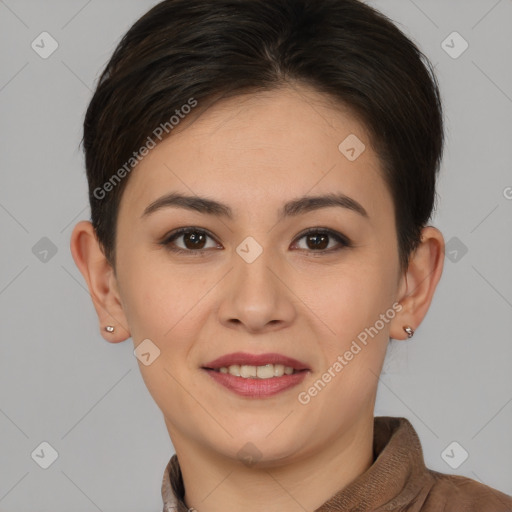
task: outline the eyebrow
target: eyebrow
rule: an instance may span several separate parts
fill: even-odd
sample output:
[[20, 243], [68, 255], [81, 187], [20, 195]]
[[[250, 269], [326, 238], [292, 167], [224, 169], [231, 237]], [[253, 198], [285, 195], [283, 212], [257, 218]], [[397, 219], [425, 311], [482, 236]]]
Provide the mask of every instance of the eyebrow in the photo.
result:
[[[287, 217], [296, 216], [319, 209], [329, 207], [341, 207], [355, 212], [367, 219], [370, 217], [364, 207], [357, 201], [342, 193], [331, 193], [331, 194], [312, 196], [304, 196], [297, 199], [291, 200], [284, 204], [278, 215], [279, 221]], [[146, 207], [140, 218], [144, 218], [155, 212], [164, 208], [175, 207], [196, 211], [205, 214], [233, 219], [233, 213], [231, 208], [225, 204], [205, 197], [184, 195], [179, 193], [174, 192], [165, 195], [157, 199]]]

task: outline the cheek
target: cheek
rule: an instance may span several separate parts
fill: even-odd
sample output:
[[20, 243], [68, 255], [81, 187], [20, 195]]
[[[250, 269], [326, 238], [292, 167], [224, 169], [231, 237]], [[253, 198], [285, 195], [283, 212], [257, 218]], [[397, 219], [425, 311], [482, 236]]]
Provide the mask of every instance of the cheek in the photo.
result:
[[198, 279], [197, 268], [193, 270], [192, 266], [181, 268], [165, 264], [165, 259], [158, 257], [149, 258], [141, 254], [139, 259], [136, 252], [129, 257], [125, 259], [122, 275], [119, 280], [123, 283], [123, 304], [135, 340], [154, 337], [163, 343], [192, 322], [196, 308], [204, 294], [212, 285], [208, 279]]
[[379, 318], [379, 314], [384, 312], [392, 305], [387, 303], [391, 290], [389, 281], [381, 277], [383, 273], [373, 265], [356, 265], [346, 268], [334, 274], [320, 286], [316, 285], [315, 289], [310, 296], [314, 309], [320, 313], [321, 317], [329, 327], [331, 335], [338, 340], [348, 340], [355, 336], [363, 329], [371, 325]]
[[[194, 401], [189, 399], [188, 394], [183, 392], [183, 383], [187, 381], [187, 376], [190, 370], [187, 366], [187, 356], [192, 347], [200, 325], [197, 316], [202, 309], [197, 305], [209, 285], [189, 275], [185, 280], [186, 273], [171, 272], [171, 267], [152, 262], [142, 266], [134, 254], [125, 268], [123, 285], [124, 299], [135, 349], [145, 338], [151, 340], [160, 351], [158, 356], [149, 366], [138, 361], [141, 375], [149, 392], [157, 404], [164, 410], [180, 410], [180, 414], [187, 418], [194, 413]], [[199, 392], [194, 392], [194, 396], [200, 396]]]
[[[363, 265], [356, 271], [354, 267], [350, 271], [340, 272], [316, 299], [315, 308], [322, 320], [330, 329], [323, 329], [327, 334], [319, 339], [323, 354], [322, 367], [316, 377], [329, 382], [323, 399], [335, 409], [340, 406], [356, 411], [361, 406], [361, 402], [372, 400], [375, 392], [376, 382], [385, 356], [388, 339], [389, 323], [395, 315], [390, 302], [390, 280], [380, 276], [386, 275], [375, 265]], [[385, 315], [387, 322], [381, 320], [381, 314]]]

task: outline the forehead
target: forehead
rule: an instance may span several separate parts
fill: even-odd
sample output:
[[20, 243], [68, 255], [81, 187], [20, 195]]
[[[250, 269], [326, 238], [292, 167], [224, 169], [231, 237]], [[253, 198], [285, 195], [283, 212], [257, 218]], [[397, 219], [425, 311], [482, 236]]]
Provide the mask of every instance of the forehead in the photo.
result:
[[144, 208], [162, 194], [173, 190], [200, 195], [209, 195], [229, 204], [236, 214], [254, 207], [261, 207], [281, 203], [296, 196], [341, 192], [367, 205], [369, 216], [377, 207], [389, 209], [391, 200], [382, 176], [378, 159], [372, 148], [365, 128], [350, 112], [323, 95], [306, 87], [293, 87], [234, 97], [217, 102], [198, 117], [185, 118], [184, 122], [145, 156], [132, 172], [121, 202], [130, 203], [132, 212], [141, 215]]

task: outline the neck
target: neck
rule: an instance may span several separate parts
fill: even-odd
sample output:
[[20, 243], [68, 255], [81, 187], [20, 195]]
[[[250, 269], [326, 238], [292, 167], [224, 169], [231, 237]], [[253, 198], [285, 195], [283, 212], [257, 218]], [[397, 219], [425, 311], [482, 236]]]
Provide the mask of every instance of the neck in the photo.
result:
[[346, 487], [369, 468], [373, 462], [373, 415], [362, 418], [347, 431], [332, 439], [325, 440], [323, 446], [316, 446], [310, 453], [297, 455], [286, 461], [258, 463], [253, 466], [248, 466], [237, 460], [209, 451], [173, 431], [172, 439], [179, 461], [185, 489], [184, 504], [198, 512], [223, 512], [227, 510], [244, 510], [244, 512], [259, 512], [264, 504], [266, 512], [316, 510], [338, 492]]

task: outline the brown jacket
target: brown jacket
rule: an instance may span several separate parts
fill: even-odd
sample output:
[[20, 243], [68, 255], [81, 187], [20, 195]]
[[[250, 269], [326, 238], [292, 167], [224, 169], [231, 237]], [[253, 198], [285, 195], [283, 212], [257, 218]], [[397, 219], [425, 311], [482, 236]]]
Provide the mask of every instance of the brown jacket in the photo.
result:
[[[371, 467], [346, 487], [338, 492], [320, 507], [315, 512], [449, 512], [512, 512], [512, 497], [469, 478], [441, 473], [426, 468], [419, 438], [410, 422], [404, 417], [374, 417], [374, 462]], [[162, 484], [163, 512], [187, 512], [189, 508], [183, 503], [184, 489], [181, 473], [176, 455], [173, 455], [165, 469]]]

